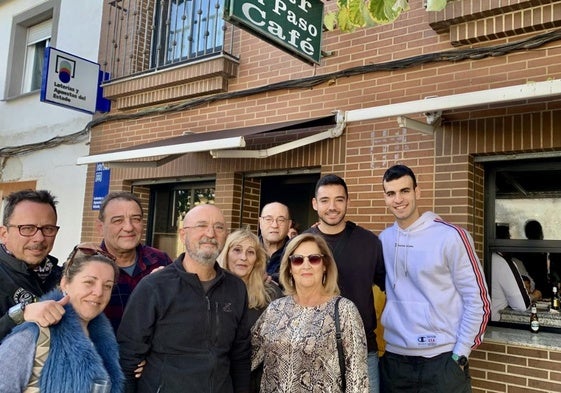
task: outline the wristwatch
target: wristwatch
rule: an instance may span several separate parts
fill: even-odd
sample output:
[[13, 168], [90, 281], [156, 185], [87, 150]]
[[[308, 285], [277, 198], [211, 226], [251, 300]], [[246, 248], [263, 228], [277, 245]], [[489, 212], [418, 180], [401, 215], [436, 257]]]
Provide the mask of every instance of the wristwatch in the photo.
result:
[[9, 308], [8, 313], [9, 317], [13, 320], [16, 325], [19, 325], [25, 321], [24, 316], [24, 312], [26, 304], [24, 303], [19, 303]]
[[467, 365], [468, 361], [467, 357], [463, 355], [461, 356], [458, 355], [454, 353], [452, 354], [452, 358], [459, 366], [463, 367]]

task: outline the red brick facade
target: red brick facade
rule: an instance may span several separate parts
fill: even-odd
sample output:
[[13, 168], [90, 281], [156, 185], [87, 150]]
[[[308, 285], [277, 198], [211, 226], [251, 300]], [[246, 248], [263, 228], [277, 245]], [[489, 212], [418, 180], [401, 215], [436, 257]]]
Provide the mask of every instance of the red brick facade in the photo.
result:
[[[444, 96], [561, 78], [561, 44], [557, 37], [511, 52], [505, 45], [553, 31], [561, 24], [561, 1], [478, 1], [456, 0], [440, 13], [426, 13], [419, 2], [411, 2], [411, 11], [405, 13], [393, 24], [357, 30], [353, 33], [325, 32], [322, 49], [332, 55], [323, 59], [320, 66], [310, 66], [242, 31], [236, 39], [240, 60], [221, 59], [138, 78], [110, 83], [105, 90], [114, 103], [111, 115], [143, 112], [152, 109], [152, 114], [103, 122], [92, 129], [91, 155], [180, 135], [186, 131], [204, 132], [325, 116], [335, 110], [352, 110], [423, 99], [430, 96]], [[216, 204], [223, 209], [232, 227], [251, 225], [255, 230], [259, 205], [259, 179], [249, 178], [241, 186], [241, 174], [259, 171], [288, 170], [298, 168], [321, 168], [321, 173], [333, 172], [342, 175], [348, 183], [351, 202], [349, 218], [377, 233], [393, 221], [382, 201], [381, 177], [386, 167], [399, 162], [411, 166], [417, 174], [422, 194], [421, 209], [434, 211], [448, 220], [466, 227], [473, 235], [480, 255], [483, 248], [483, 167], [473, 158], [480, 155], [561, 151], [561, 96], [551, 98], [444, 111], [442, 127], [432, 137], [398, 127], [395, 117], [347, 124], [344, 135], [264, 159], [214, 159], [207, 153], [191, 153], [158, 168], [112, 168], [111, 190], [130, 189], [131, 182], [146, 179], [170, 179], [193, 176], [209, 176], [216, 179]], [[448, 53], [423, 64], [350, 76], [339, 75], [314, 87], [281, 89], [191, 106], [187, 109], [169, 112], [155, 110], [218, 92], [240, 92], [285, 81], [324, 75], [360, 66], [378, 65], [440, 52]], [[93, 224], [96, 212], [90, 211], [94, 168], [91, 164], [88, 173], [82, 240], [98, 239]], [[530, 391], [506, 388], [507, 381], [502, 385], [473, 382], [477, 392], [501, 392]], [[497, 48], [484, 56], [468, 55], [464, 50]], [[482, 359], [496, 347], [486, 344], [476, 356]], [[480, 371], [473, 378], [493, 379], [493, 374]], [[550, 360], [558, 370], [561, 360], [557, 353]], [[335, 2], [326, 2], [326, 8], [331, 9]], [[425, 121], [419, 113], [415, 118]]]

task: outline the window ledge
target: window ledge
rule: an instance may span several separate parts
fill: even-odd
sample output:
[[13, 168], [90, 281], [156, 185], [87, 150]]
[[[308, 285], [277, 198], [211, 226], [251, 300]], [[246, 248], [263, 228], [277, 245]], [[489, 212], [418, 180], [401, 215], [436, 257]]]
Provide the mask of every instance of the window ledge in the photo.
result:
[[536, 334], [526, 330], [508, 328], [493, 326], [489, 326], [485, 332], [484, 341], [486, 343], [495, 343], [512, 345], [516, 345], [524, 347], [539, 348], [547, 350], [561, 351], [561, 344], [560, 335], [556, 333], [540, 332]]
[[4, 101], [8, 102], [11, 101], [15, 101], [15, 100], [27, 97], [32, 96], [38, 95], [40, 92], [40, 90], [32, 90], [34, 91], [27, 92], [12, 96], [8, 96], [0, 100], [0, 101]]
[[533, 32], [540, 31], [559, 26], [561, 22], [558, 17], [561, 5], [558, 1], [545, 3], [541, 0], [509, 0], [502, 6], [497, 7], [495, 3], [483, 0], [450, 2], [446, 8], [439, 12], [429, 13], [430, 20], [429, 24], [436, 33], [441, 34], [449, 33], [451, 45], [456, 46], [467, 45]]
[[160, 103], [168, 102], [227, 91], [229, 79], [237, 76], [238, 61], [228, 56], [221, 55], [216, 57], [209, 58], [196, 62], [187, 63], [174, 67], [159, 70], [125, 79], [121, 79], [103, 84], [104, 97], [111, 100], [113, 109], [123, 110], [142, 107]]

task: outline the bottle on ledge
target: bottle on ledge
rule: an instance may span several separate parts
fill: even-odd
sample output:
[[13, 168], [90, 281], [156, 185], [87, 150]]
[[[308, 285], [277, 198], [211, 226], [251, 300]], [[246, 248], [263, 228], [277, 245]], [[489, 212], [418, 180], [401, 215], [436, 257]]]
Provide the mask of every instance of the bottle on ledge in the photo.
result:
[[554, 310], [559, 311], [560, 309], [560, 302], [559, 295], [557, 290], [557, 286], [553, 286], [552, 291], [551, 305], [551, 309]]
[[532, 303], [531, 309], [530, 322], [530, 328], [531, 332], [536, 333], [538, 333], [540, 326], [540, 325], [537, 313], [537, 308], [535, 303]]

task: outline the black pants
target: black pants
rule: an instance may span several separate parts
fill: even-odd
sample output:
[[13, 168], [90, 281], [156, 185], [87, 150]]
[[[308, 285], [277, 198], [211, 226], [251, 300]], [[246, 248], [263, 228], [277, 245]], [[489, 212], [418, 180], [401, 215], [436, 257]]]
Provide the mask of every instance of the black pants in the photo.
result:
[[380, 393], [471, 393], [471, 379], [468, 364], [463, 369], [451, 358], [452, 352], [443, 353], [431, 358], [416, 356], [406, 356], [386, 352], [380, 359]]

